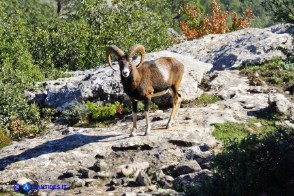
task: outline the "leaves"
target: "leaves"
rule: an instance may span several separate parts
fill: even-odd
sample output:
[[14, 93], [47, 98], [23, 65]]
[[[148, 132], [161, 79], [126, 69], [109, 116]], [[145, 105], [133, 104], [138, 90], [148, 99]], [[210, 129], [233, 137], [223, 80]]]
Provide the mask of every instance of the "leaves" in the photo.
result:
[[227, 11], [222, 12], [220, 8], [220, 4], [219, 4], [214, 0], [212, 2], [209, 14], [204, 14], [200, 11], [194, 6], [186, 5], [181, 8], [181, 13], [185, 19], [179, 22], [179, 26], [188, 40], [190, 40], [201, 37], [208, 34], [223, 34], [232, 31], [248, 27], [250, 26], [250, 21], [255, 19], [252, 9], [245, 9], [245, 10], [242, 16], [238, 18], [236, 12], [232, 12], [231, 15], [232, 24], [229, 26], [229, 17], [230, 13]]

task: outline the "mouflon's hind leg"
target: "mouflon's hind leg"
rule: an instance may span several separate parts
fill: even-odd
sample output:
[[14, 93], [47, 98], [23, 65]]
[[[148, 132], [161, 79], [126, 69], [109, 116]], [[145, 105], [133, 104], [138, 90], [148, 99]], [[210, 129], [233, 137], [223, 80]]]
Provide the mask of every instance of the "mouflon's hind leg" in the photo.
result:
[[177, 81], [175, 85], [171, 87], [172, 92], [173, 108], [168, 122], [166, 126], [166, 128], [170, 128], [171, 127], [173, 123], [175, 118], [177, 117], [180, 105], [182, 98], [181, 100], [181, 95], [178, 93], [180, 85], [182, 78], [181, 76]]
[[174, 118], [176, 113], [177, 99], [178, 99], [177, 95], [172, 87], [172, 93], [173, 107], [171, 112], [170, 117], [166, 126], [167, 129], [171, 127], [174, 121]]
[[133, 125], [133, 129], [132, 127], [130, 136], [131, 137], [135, 136], [135, 131], [137, 128], [137, 111], [138, 113], [137, 105], [138, 107], [138, 102], [134, 100], [132, 100], [132, 113]]
[[180, 106], [182, 99], [180, 94], [178, 92], [178, 99], [176, 105], [176, 110], [174, 119], [177, 119], [179, 111]]
[[151, 98], [146, 98], [144, 102], [144, 112], [146, 120], [146, 123], [147, 127], [146, 125], [145, 135], [146, 135], [150, 134], [151, 130], [151, 125], [149, 115], [149, 109], [151, 102]]

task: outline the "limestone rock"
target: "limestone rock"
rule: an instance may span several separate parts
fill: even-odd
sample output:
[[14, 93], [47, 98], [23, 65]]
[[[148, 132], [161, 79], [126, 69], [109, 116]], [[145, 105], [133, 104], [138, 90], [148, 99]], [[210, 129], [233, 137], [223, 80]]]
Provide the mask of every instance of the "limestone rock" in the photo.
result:
[[196, 172], [200, 171], [201, 169], [200, 165], [195, 161], [193, 160], [188, 160], [190, 161], [185, 161], [178, 164], [175, 169], [178, 174], [179, 175], [180, 175]]
[[141, 186], [150, 186], [151, 184], [151, 180], [147, 174], [143, 171], [140, 171], [136, 179], [136, 182]]
[[208, 178], [208, 177], [212, 175], [211, 171], [204, 169], [205, 170], [201, 170], [203, 171], [188, 174], [182, 175], [176, 178], [173, 183], [174, 185], [175, 190], [180, 191], [186, 190], [185, 189], [185, 188], [191, 186], [196, 187], [194, 186], [199, 186], [199, 184], [203, 183], [204, 180]]
[[179, 195], [181, 194], [172, 189], [159, 189], [156, 191], [152, 192], [152, 195], [156, 196], [169, 195], [173, 196], [174, 195]]
[[283, 94], [277, 93], [270, 93], [268, 98], [268, 102], [270, 106], [271, 107], [278, 113], [282, 115], [293, 115], [294, 113], [294, 104], [289, 101]]
[[93, 164], [93, 169], [96, 171], [104, 171], [108, 170], [109, 167], [106, 161], [101, 159], [99, 159], [99, 161], [98, 159], [94, 165]]
[[260, 63], [278, 57], [284, 58], [286, 57], [282, 50], [293, 51], [293, 39], [289, 33], [294, 31], [294, 25], [288, 24], [280, 24], [264, 29], [252, 28], [248, 28], [226, 34], [208, 35], [201, 38], [190, 41], [187, 41], [169, 48], [168, 50], [182, 54], [190, 55], [201, 61], [213, 64], [213, 70], [222, 70], [233, 67], [236, 67], [244, 63]]
[[127, 177], [132, 175], [136, 172], [136, 168], [135, 166], [131, 164], [126, 164], [128, 165], [122, 165], [117, 168], [118, 173], [122, 174], [122, 175]]
[[85, 186], [85, 181], [79, 178], [74, 178], [74, 179], [71, 185], [71, 188], [81, 187]]

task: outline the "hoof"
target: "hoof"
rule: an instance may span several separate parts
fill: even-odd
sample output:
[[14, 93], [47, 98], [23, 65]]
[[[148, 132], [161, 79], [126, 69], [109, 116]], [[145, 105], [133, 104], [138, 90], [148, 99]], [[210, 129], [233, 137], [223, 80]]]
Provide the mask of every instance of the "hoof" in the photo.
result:
[[172, 127], [172, 124], [167, 124], [166, 127], [166, 129], [168, 129]]
[[129, 137], [133, 137], [137, 135], [135, 133], [131, 133]]
[[145, 136], [150, 134], [151, 130], [151, 128], [146, 128], [145, 132], [144, 136], [145, 134]]
[[149, 132], [145, 132], [144, 136], [150, 135], [150, 130]]

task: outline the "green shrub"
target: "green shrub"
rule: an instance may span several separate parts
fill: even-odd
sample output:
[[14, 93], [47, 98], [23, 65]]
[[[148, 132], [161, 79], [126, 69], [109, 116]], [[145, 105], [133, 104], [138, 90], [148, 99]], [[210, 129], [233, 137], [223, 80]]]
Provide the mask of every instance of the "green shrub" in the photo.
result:
[[[122, 105], [122, 112], [125, 114], [131, 114], [132, 112], [132, 104], [129, 102], [124, 102]], [[151, 102], [149, 109], [151, 111], [155, 111], [159, 109], [158, 105], [153, 102]], [[144, 112], [144, 106], [143, 102], [139, 101], [138, 104], [138, 112]]]
[[12, 144], [12, 142], [11, 138], [0, 129], [0, 149], [11, 144]]
[[240, 141], [236, 140], [231, 140], [225, 144], [223, 151], [213, 157], [212, 164], [213, 177], [204, 183], [197, 191], [196, 195], [259, 195], [263, 194], [270, 195], [291, 195], [294, 190], [294, 128], [279, 127], [276, 132], [269, 132], [263, 136], [257, 135], [249, 135]]
[[89, 109], [91, 114], [91, 118], [94, 120], [103, 120], [110, 119], [114, 118], [117, 112], [117, 110], [120, 105], [120, 103], [118, 102], [113, 103], [115, 104], [109, 103], [105, 103], [107, 104], [103, 105], [103, 102], [99, 101], [95, 103], [88, 101], [86, 103]]
[[89, 105], [84, 102], [77, 102], [71, 105], [66, 109], [62, 111], [62, 113], [66, 120], [71, 124], [75, 124], [83, 122], [87, 122], [89, 118], [89, 116], [91, 112], [88, 106]]
[[103, 0], [89, 0], [79, 5], [75, 16], [71, 16], [77, 21], [85, 22], [88, 26], [88, 32], [84, 32], [89, 34], [88, 41], [88, 55], [94, 56], [97, 58], [93, 60], [86, 58], [86, 63], [90, 63], [93, 67], [99, 63], [105, 63], [105, 47], [111, 44], [114, 44], [120, 46], [126, 50], [130, 48], [133, 45], [139, 43], [145, 45], [148, 51], [152, 51], [166, 48], [170, 43], [167, 34], [167, 23], [158, 15], [139, 1], [127, 0], [120, 0], [111, 7]]
[[288, 57], [289, 58], [282, 60], [284, 59], [277, 58], [264, 63], [255, 65], [253, 64], [246, 65], [240, 66], [241, 72], [242, 73], [248, 76], [250, 80], [260, 85], [258, 81], [263, 80], [272, 85], [279, 86], [277, 87], [282, 87], [284, 90], [294, 85], [294, 60], [293, 55]]
[[273, 19], [278, 22], [294, 23], [294, 5], [292, 0], [263, 0], [262, 4], [266, 10], [268, 13], [269, 11], [269, 15], [273, 15]]
[[51, 108], [41, 108], [40, 113], [40, 117], [44, 120], [48, 122], [49, 122], [57, 116], [59, 112], [58, 111], [58, 110]]
[[144, 44], [149, 51], [166, 48], [169, 44], [167, 33], [167, 24], [162, 20], [160, 16], [147, 7], [139, 1], [125, 0], [120, 1], [111, 7], [103, 0], [89, 0], [85, 1], [77, 1], [72, 12], [69, 17], [65, 19], [57, 18], [52, 18], [43, 21], [43, 23], [35, 27], [34, 31], [30, 34], [29, 39], [31, 44], [30, 49], [37, 64], [43, 67], [57, 67], [66, 70], [89, 69], [101, 64], [105, 63], [105, 48], [111, 44], [115, 44], [127, 49], [134, 44], [139, 43]]

